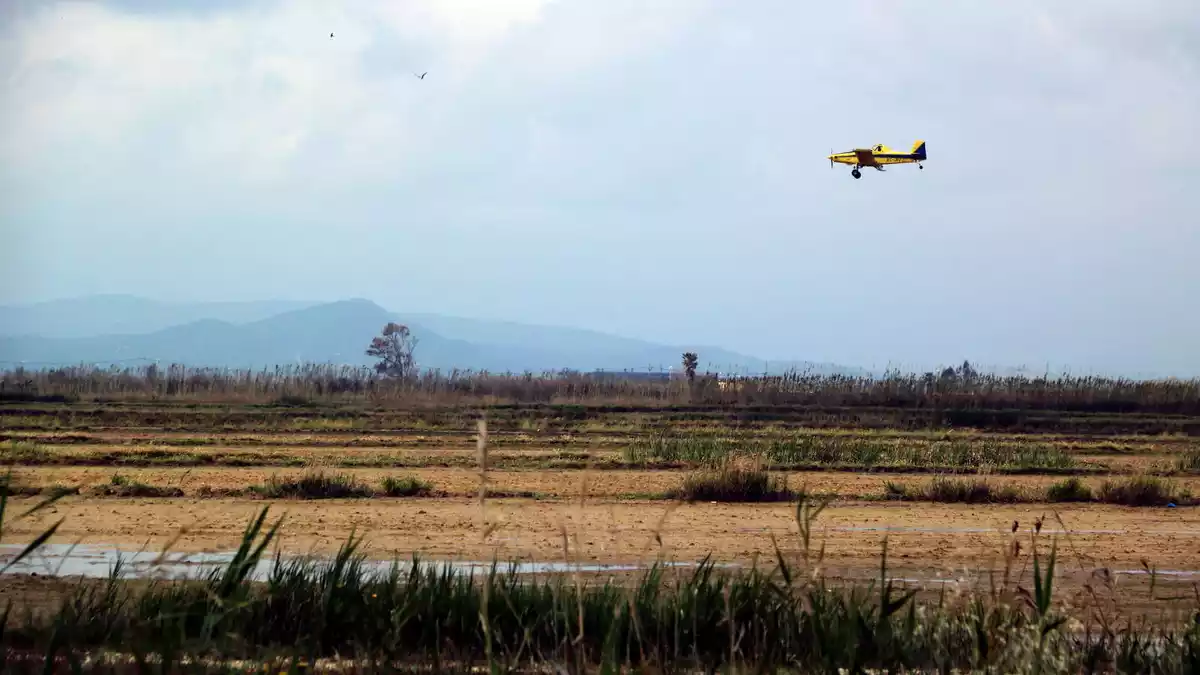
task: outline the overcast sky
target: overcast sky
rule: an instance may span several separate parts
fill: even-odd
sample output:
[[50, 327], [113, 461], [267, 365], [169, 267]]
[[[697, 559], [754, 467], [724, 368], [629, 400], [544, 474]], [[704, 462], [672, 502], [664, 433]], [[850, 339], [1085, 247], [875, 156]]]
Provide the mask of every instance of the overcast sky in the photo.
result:
[[[588, 327], [658, 341], [712, 343], [770, 358], [803, 358], [869, 366], [953, 361], [1200, 375], [1200, 219], [1193, 202], [1200, 180], [1200, 7], [1195, 0], [1024, 0], [982, 3], [880, 0], [801, 3], [794, 0], [361, 0], [36, 2], [16, 0], [0, 8], [0, 302], [22, 302], [103, 292], [171, 299], [368, 298], [393, 309]], [[903, 165], [854, 180], [826, 154], [881, 142], [907, 151], [918, 138], [928, 142], [925, 170]]]

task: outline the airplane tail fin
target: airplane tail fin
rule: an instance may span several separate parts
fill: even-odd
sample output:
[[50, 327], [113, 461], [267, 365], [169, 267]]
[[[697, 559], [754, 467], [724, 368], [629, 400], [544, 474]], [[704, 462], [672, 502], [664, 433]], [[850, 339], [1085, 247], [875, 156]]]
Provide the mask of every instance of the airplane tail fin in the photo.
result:
[[919, 159], [922, 160], [926, 159], [926, 146], [925, 141], [917, 140], [912, 147], [911, 153]]

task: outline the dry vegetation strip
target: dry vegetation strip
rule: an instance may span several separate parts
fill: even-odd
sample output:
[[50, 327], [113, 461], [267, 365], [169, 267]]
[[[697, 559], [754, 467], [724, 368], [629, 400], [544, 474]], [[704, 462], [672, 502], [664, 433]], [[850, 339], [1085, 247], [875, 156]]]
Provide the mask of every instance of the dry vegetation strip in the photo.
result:
[[370, 369], [315, 364], [269, 368], [259, 371], [187, 368], [182, 366], [111, 369], [84, 367], [36, 371], [14, 370], [2, 373], [0, 391], [5, 399], [67, 401], [90, 397], [130, 400], [218, 401], [306, 406], [317, 400], [345, 403], [359, 401], [453, 404], [485, 400], [516, 405], [562, 400], [606, 402], [624, 400], [641, 404], [742, 404], [804, 406], [929, 407], [938, 402], [947, 408], [1018, 409], [1049, 409], [1101, 413], [1200, 414], [1200, 380], [1145, 381], [1084, 376], [1041, 377], [981, 375], [966, 367], [941, 373], [892, 373], [880, 378], [793, 372], [775, 376], [745, 377], [723, 382], [708, 374], [699, 374], [695, 381], [635, 379], [614, 374], [598, 376], [578, 373], [502, 374], [427, 371], [403, 380], [388, 379]]
[[[796, 427], [717, 425], [700, 428], [683, 423], [629, 429], [617, 432], [580, 429], [491, 431], [493, 445], [521, 445], [552, 446], [584, 442], [598, 446], [624, 447], [631, 442], [652, 440], [659, 444], [692, 440], [697, 442], [712, 439], [760, 444], [778, 441], [832, 445], [852, 443], [904, 444], [953, 443], [1003, 445], [1034, 442], [1073, 452], [1120, 455], [1134, 453], [1175, 452], [1181, 447], [1200, 447], [1200, 438], [1166, 435], [1128, 436], [1068, 435], [1049, 433], [1004, 433], [964, 430], [914, 431]], [[13, 418], [0, 415], [0, 441], [14, 440], [62, 445], [86, 444], [149, 443], [184, 446], [291, 445], [320, 446], [406, 447], [427, 444], [450, 446], [473, 443], [474, 435], [471, 429], [416, 430], [401, 429], [315, 433], [311, 431], [250, 426], [240, 430], [201, 426], [191, 430], [173, 430], [151, 427], [108, 427], [80, 424], [67, 428], [46, 428], [15, 424]]]
[[[436, 495], [471, 496], [478, 491], [478, 471], [473, 468], [411, 468], [398, 471], [393, 469], [306, 467], [287, 468], [265, 467], [219, 468], [66, 466], [14, 468], [13, 478], [26, 494], [49, 492], [57, 488], [77, 489], [89, 495], [136, 496], [127, 493], [96, 493], [96, 487], [109, 483], [113, 476], [162, 489], [164, 495], [199, 497], [272, 495], [253, 487], [315, 475], [340, 476], [347, 481], [372, 487], [355, 493], [365, 497], [384, 496], [377, 486], [391, 477], [409, 476], [429, 484]], [[1152, 485], [1164, 499], [1150, 502], [1157, 505], [1189, 506], [1200, 492], [1200, 477], [1162, 479], [1154, 476], [1097, 476], [1061, 478], [1053, 476], [938, 476], [931, 478], [845, 472], [769, 472], [758, 470], [751, 475], [743, 472], [727, 479], [735, 485], [722, 500], [756, 501], [752, 491], [735, 487], [739, 476], [760, 485], [777, 482], [786, 489], [777, 490], [782, 495], [815, 494], [843, 500], [883, 499], [944, 501], [922, 487], [939, 482], [987, 486], [999, 501], [1047, 502], [1066, 501], [1050, 491], [1056, 485], [1076, 485], [1089, 491], [1089, 501], [1121, 502], [1104, 497], [1104, 485]], [[582, 484], [588, 497], [600, 499], [694, 499], [709, 501], [720, 498], [699, 496], [685, 488], [690, 482], [724, 480], [725, 469], [675, 470], [637, 470], [593, 472], [578, 470], [509, 470], [497, 468], [489, 470], [489, 482], [495, 493], [549, 500], [577, 500]]]
[[[828, 470], [926, 473], [944, 471], [1019, 474], [1049, 474], [1070, 475], [1151, 473], [1161, 475], [1200, 475], [1200, 448], [1185, 444], [1147, 454], [1107, 455], [1082, 454], [1032, 438], [1026, 442], [908, 441], [864, 441], [851, 437], [818, 444], [805, 437], [741, 443], [726, 437], [682, 437], [666, 447], [652, 439], [636, 441], [619, 450], [592, 446], [583, 438], [575, 449], [534, 444], [501, 446], [492, 450], [493, 464], [498, 468], [517, 470], [679, 468], [716, 465], [730, 457], [760, 457], [779, 470]], [[243, 466], [372, 468], [469, 467], [475, 464], [475, 450], [460, 446], [408, 448], [281, 445], [274, 446], [162, 445], [152, 436], [117, 445], [47, 445], [23, 440], [0, 444], [0, 463], [22, 466], [155, 466], [168, 467]]]
[[743, 433], [768, 435], [801, 431], [812, 434], [867, 433], [897, 437], [936, 437], [948, 434], [990, 434], [994, 436], [1040, 434], [1060, 441], [1098, 439], [1121, 443], [1152, 441], [1167, 443], [1200, 437], [1200, 417], [1144, 417], [1135, 415], [1063, 417], [1051, 412], [1016, 424], [995, 424], [986, 419], [953, 424], [940, 419], [906, 419], [907, 412], [895, 410], [876, 416], [856, 411], [834, 414], [800, 413], [783, 408], [772, 412], [751, 413], [740, 407], [720, 408], [705, 412], [657, 412], [650, 410], [623, 412], [601, 407], [588, 409], [577, 417], [555, 407], [527, 411], [518, 416], [484, 406], [451, 414], [434, 411], [417, 414], [379, 413], [364, 409], [340, 412], [326, 407], [296, 410], [230, 412], [228, 408], [193, 409], [170, 405], [145, 408], [82, 408], [77, 404], [38, 408], [0, 403], [0, 428], [18, 431], [68, 434], [85, 431], [168, 432], [179, 433], [304, 433], [316, 436], [363, 435], [451, 435], [468, 433], [480, 410], [487, 408], [490, 426], [498, 436], [513, 435], [546, 436], [584, 434], [600, 439], [672, 429], [701, 432], [737, 429]]
[[466, 429], [483, 408], [497, 430], [558, 428], [588, 431], [597, 419], [619, 415], [636, 424], [736, 426], [767, 423], [815, 428], [927, 429], [972, 428], [993, 431], [1079, 433], [1091, 435], [1166, 434], [1200, 436], [1200, 380], [1143, 381], [1086, 377], [1002, 377], [979, 375], [965, 364], [957, 370], [920, 374], [891, 373], [881, 378], [830, 376], [801, 373], [722, 380], [702, 373], [693, 381], [636, 379], [619, 375], [551, 374], [424, 373], [414, 378], [389, 379], [366, 370], [317, 365], [246, 371], [154, 367], [119, 370], [71, 368], [42, 371], [13, 370], [0, 374], [0, 402], [10, 402], [0, 413], [51, 417], [68, 428], [90, 415], [93, 428], [136, 420], [148, 427], [165, 429], [180, 425], [207, 430], [285, 424], [362, 431], [406, 417], [412, 426]]

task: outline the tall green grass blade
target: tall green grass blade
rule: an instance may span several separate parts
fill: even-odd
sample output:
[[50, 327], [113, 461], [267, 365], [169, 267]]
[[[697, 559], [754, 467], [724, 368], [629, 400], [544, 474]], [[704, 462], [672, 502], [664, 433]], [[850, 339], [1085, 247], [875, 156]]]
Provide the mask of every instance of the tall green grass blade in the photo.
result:
[[3, 568], [0, 568], [0, 574], [6, 573], [11, 568], [22, 560], [30, 555], [39, 548], [56, 533], [61, 524], [66, 520], [62, 518], [45, 531], [39, 535], [15, 556], [5, 564]]

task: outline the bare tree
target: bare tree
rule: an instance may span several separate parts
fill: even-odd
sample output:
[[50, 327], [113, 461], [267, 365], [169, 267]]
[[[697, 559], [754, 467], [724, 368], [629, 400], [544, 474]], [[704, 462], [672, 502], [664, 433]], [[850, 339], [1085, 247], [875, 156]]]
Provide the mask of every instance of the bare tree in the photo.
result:
[[416, 373], [413, 353], [418, 340], [411, 333], [407, 326], [390, 321], [383, 329], [382, 334], [374, 338], [366, 351], [367, 355], [380, 359], [375, 366], [376, 372], [391, 377], [406, 378]]

